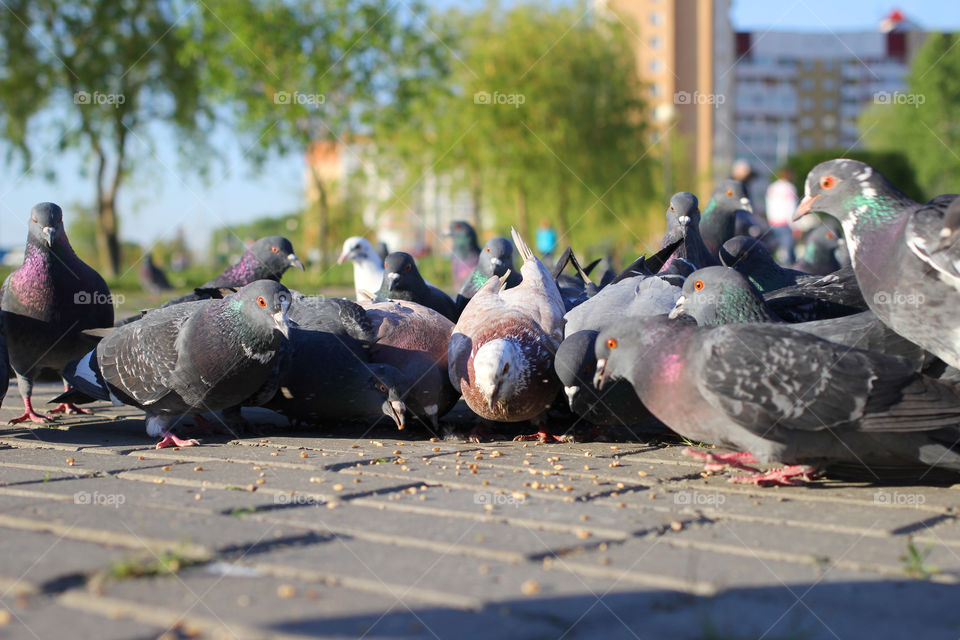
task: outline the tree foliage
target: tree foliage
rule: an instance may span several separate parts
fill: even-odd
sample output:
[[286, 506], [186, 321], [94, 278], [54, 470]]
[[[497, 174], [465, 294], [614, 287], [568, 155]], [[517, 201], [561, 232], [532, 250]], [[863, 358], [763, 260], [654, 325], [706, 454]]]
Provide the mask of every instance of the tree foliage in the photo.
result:
[[[181, 57], [188, 33], [182, 26], [190, 22], [193, 5], [175, 0], [8, 0], [0, 14], [0, 130], [11, 146], [13, 156], [29, 168], [36, 161], [55, 171], [57, 152], [77, 148], [86, 158], [85, 171], [95, 182], [94, 210], [97, 223], [97, 242], [103, 267], [110, 276], [118, 273], [121, 256], [117, 199], [122, 184], [139, 160], [130, 155], [132, 142], [149, 139], [147, 124], [162, 122], [171, 127], [183, 149], [200, 146], [211, 115], [200, 88], [198, 68]], [[44, 149], [39, 142], [53, 139], [53, 145]]]
[[931, 34], [914, 57], [907, 79], [907, 88], [903, 93], [885, 94], [862, 114], [859, 124], [868, 148], [902, 152], [916, 172], [918, 182], [928, 197], [947, 192], [957, 192], [960, 188], [960, 123], [956, 116], [957, 106], [960, 102], [960, 47], [956, 47], [960, 34]]

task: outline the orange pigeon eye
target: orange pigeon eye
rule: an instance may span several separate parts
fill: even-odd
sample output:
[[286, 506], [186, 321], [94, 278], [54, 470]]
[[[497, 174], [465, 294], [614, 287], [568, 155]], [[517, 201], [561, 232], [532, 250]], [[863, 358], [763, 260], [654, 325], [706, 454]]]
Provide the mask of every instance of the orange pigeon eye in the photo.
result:
[[405, 267], [405, 271], [410, 271], [412, 267], [412, 265], [411, 264], [407, 264]]
[[611, 338], [606, 341], [606, 345], [610, 350], [617, 348], [618, 343], [616, 339], [615, 338]]
[[730, 189], [729, 188], [726, 192], [726, 194], [728, 197], [732, 197], [733, 195], [733, 191]]
[[488, 247], [487, 246], [485, 250], [487, 250], [485, 251], [489, 253], [490, 252], [490, 248]]
[[694, 284], [694, 288], [699, 291], [703, 289], [704, 288], [704, 284], [702, 280], [696, 280]]
[[385, 393], [387, 392], [387, 388], [385, 384], [381, 382], [377, 384], [377, 390], [381, 392], [381, 393]]
[[831, 175], [825, 175], [820, 180], [820, 184], [821, 188], [826, 189], [831, 189], [835, 186], [836, 182], [836, 178]]
[[670, 211], [673, 212], [675, 211], [675, 209], [673, 205], [670, 206]]
[[279, 248], [276, 246], [272, 246], [271, 248], [271, 252], [275, 254], [279, 253]]
[[266, 307], [266, 302], [265, 298], [261, 296], [262, 297], [258, 297], [257, 302], [258, 306], [262, 307]]
[[828, 232], [825, 236], [829, 239], [833, 239], [835, 236], [836, 235], [832, 232]]

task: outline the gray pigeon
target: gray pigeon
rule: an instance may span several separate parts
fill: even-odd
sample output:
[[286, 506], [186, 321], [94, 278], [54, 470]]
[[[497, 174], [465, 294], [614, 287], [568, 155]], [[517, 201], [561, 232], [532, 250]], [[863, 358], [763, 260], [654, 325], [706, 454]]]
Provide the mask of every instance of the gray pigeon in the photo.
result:
[[697, 199], [692, 193], [680, 192], [672, 196], [666, 213], [667, 223], [667, 229], [661, 243], [662, 249], [679, 240], [683, 241], [667, 261], [665, 268], [676, 258], [683, 258], [698, 268], [720, 264], [716, 253], [711, 253], [705, 245], [699, 229], [701, 217]]
[[[682, 293], [669, 317], [674, 318], [684, 315], [694, 318], [701, 327], [740, 323], [783, 323], [767, 305], [760, 293], [738, 271], [725, 267], [709, 267], [694, 272], [684, 285]], [[809, 333], [836, 343], [902, 357], [910, 360], [918, 371], [934, 363], [936, 358], [884, 325], [870, 310], [849, 316], [792, 324], [791, 328]]]
[[[609, 376], [627, 377], [650, 412], [678, 433], [690, 439], [747, 451], [758, 461], [784, 463], [791, 466], [741, 480], [763, 484], [790, 484], [818, 469], [844, 476], [877, 479], [896, 476], [916, 482], [924, 479], [933, 469], [948, 470], [954, 478], [960, 469], [960, 393], [954, 386], [917, 374], [909, 362], [892, 356], [837, 345], [785, 326], [736, 324], [704, 329], [678, 320], [652, 318], [641, 327], [611, 327], [601, 332], [597, 340], [597, 380], [601, 390]], [[733, 454], [740, 463], [751, 460], [742, 454]]]
[[459, 313], [467, 303], [486, 281], [492, 277], [503, 277], [509, 273], [504, 287], [509, 288], [515, 287], [522, 279], [519, 272], [514, 268], [513, 261], [514, 249], [510, 240], [500, 237], [495, 237], [488, 241], [480, 254], [477, 266], [466, 279], [458, 294], [456, 302]]
[[[113, 324], [113, 306], [109, 288], [101, 276], [74, 253], [63, 226], [62, 211], [56, 204], [45, 202], [32, 208], [23, 264], [7, 277], [0, 293], [0, 306], [3, 310], [2, 330], [6, 338], [10, 364], [17, 375], [19, 391], [25, 406], [25, 413], [10, 423], [28, 421], [46, 424], [52, 416], [36, 414], [31, 402], [33, 379], [45, 368], [60, 374], [68, 363], [80, 357], [96, 345], [96, 340], [83, 334], [84, 330], [109, 327]], [[89, 413], [65, 401], [50, 413]]]
[[743, 219], [752, 216], [752, 208], [740, 182], [731, 178], [720, 182], [715, 189], [708, 203], [702, 212], [699, 228], [705, 245], [711, 256], [717, 256], [721, 247], [726, 241], [737, 235], [737, 226], [738, 218]]
[[853, 268], [867, 303], [880, 319], [898, 333], [938, 356], [951, 366], [960, 367], [960, 328], [956, 321], [960, 308], [960, 272], [955, 259], [960, 257], [960, 249], [939, 251], [946, 213], [944, 206], [919, 204], [902, 193], [878, 172], [865, 163], [844, 159], [838, 159], [819, 164], [807, 175], [804, 198], [797, 209], [797, 219], [812, 211], [821, 211], [839, 219], [851, 254]]
[[384, 263], [384, 274], [382, 283], [377, 295], [381, 298], [411, 301], [438, 311], [452, 322], [456, 322], [458, 314], [454, 301], [445, 293], [436, 287], [425, 282], [418, 269], [415, 260], [410, 254], [403, 252], [395, 252], [388, 255]]
[[147, 253], [140, 266], [138, 275], [142, 289], [147, 292], [156, 295], [168, 290], [173, 289], [163, 270], [159, 268], [153, 260], [152, 253]]
[[766, 248], [759, 240], [745, 236], [737, 236], [725, 242], [720, 251], [720, 263], [741, 273], [761, 292], [766, 293], [790, 286], [816, 281], [819, 276], [780, 266]]
[[270, 377], [275, 376], [279, 350], [289, 332], [288, 314], [292, 294], [283, 285], [271, 280], [259, 280], [222, 299], [188, 302], [153, 311], [140, 320], [110, 332], [95, 349], [68, 367], [63, 374], [76, 390], [66, 392], [61, 397], [114, 400], [145, 410], [147, 434], [162, 437], [156, 448], [197, 444], [191, 440], [182, 440], [171, 432], [171, 426], [182, 416], [236, 407], [261, 391]]
[[793, 267], [797, 270], [807, 273], [819, 275], [826, 275], [840, 269], [842, 265], [837, 257], [847, 251], [836, 229], [830, 225], [822, 224], [808, 233], [804, 239], [804, 249], [802, 257]]
[[768, 305], [779, 317], [789, 322], [799, 322], [847, 316], [867, 310], [868, 306], [863, 298], [852, 267], [848, 265], [831, 274], [804, 283], [783, 288], [764, 294], [764, 298]]
[[666, 314], [672, 309], [681, 293], [681, 289], [656, 276], [634, 276], [606, 286], [590, 299], [567, 312], [564, 316], [565, 322], [565, 334], [570, 335], [582, 330], [599, 329], [612, 322], [622, 322], [627, 318]]

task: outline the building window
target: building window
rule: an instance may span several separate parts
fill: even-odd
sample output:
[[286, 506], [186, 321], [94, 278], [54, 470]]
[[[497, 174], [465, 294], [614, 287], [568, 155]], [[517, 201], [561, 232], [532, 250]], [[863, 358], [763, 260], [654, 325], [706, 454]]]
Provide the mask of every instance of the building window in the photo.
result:
[[835, 82], [833, 78], [825, 78], [822, 82], [822, 86], [824, 90], [830, 91], [834, 90], [835, 86]]
[[650, 86], [650, 92], [653, 97], [655, 97], [659, 96], [661, 92], [660, 85], [655, 83]]
[[652, 36], [654, 37], [651, 37], [649, 43], [651, 48], [654, 49], [659, 49], [661, 42], [660, 38], [656, 36]]
[[800, 125], [801, 129], [808, 130], [813, 127], [813, 119], [807, 115], [800, 120]]
[[808, 91], [812, 90], [814, 86], [813, 78], [804, 78], [801, 83], [802, 89]]
[[650, 64], [650, 71], [653, 73], [660, 73], [662, 66], [660, 59], [653, 59]]
[[822, 107], [826, 110], [831, 110], [835, 109], [836, 105], [834, 98], [825, 98], [822, 102]]
[[651, 25], [657, 26], [661, 24], [662, 19], [660, 13], [656, 11], [650, 13], [650, 21]]

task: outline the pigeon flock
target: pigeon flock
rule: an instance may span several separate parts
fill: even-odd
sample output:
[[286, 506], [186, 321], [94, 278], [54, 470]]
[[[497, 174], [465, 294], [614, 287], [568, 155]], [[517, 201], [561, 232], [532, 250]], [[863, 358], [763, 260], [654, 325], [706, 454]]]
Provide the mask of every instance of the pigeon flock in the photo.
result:
[[[811, 169], [795, 218], [824, 213], [823, 223], [807, 233], [796, 265], [777, 264], [765, 221], [755, 216], [739, 181], [722, 180], [702, 210], [695, 194], [677, 192], [668, 203], [665, 234], [657, 254], [640, 257], [619, 273], [608, 268], [590, 278], [599, 261], [583, 266], [569, 247], [555, 264], [543, 264], [516, 231], [480, 246], [474, 227], [458, 220], [449, 227], [455, 298], [424, 280], [411, 253], [382, 253], [363, 236], [346, 239], [338, 263], [352, 262], [356, 299], [313, 297], [286, 288], [280, 281], [288, 267], [304, 268], [287, 238], [268, 237], [251, 244], [239, 261], [195, 291], [115, 323], [106, 281], [72, 252], [59, 206], [43, 202], [32, 209], [24, 261], [3, 283], [0, 317], [0, 354], [15, 373], [25, 412], [11, 422], [48, 423], [55, 413], [87, 412], [78, 406], [100, 400], [142, 408], [147, 430], [159, 447], [196, 445], [185, 418], [197, 428], [218, 428], [207, 416], [219, 411], [219, 425], [245, 427], [241, 407], [269, 408], [300, 424], [387, 418], [401, 430], [415, 423], [435, 433], [460, 398], [476, 418], [468, 437], [481, 438], [493, 423], [516, 423], [516, 440], [565, 441], [550, 429], [559, 424], [661, 436], [672, 432], [687, 440], [732, 450], [689, 447], [683, 451], [715, 471], [728, 467], [749, 472], [730, 481], [766, 485], [802, 483], [815, 476], [922, 482], [960, 474], [960, 259], [960, 197], [942, 194], [925, 204], [912, 201], [873, 168], [861, 162], [836, 158]], [[62, 376], [65, 387], [48, 414], [31, 404], [33, 380], [44, 370]], [[170, 286], [148, 256], [141, 277], [145, 288], [157, 296]], [[782, 465], [762, 473], [754, 464]]]

